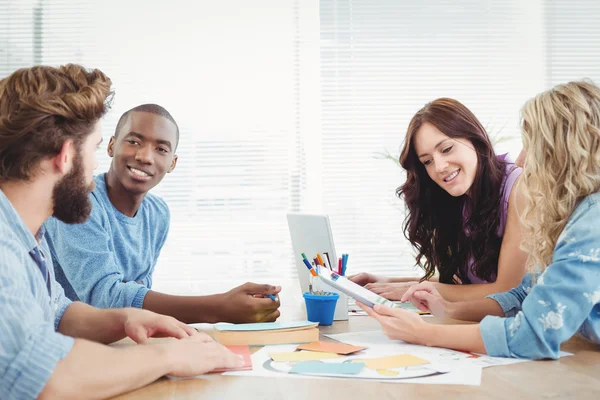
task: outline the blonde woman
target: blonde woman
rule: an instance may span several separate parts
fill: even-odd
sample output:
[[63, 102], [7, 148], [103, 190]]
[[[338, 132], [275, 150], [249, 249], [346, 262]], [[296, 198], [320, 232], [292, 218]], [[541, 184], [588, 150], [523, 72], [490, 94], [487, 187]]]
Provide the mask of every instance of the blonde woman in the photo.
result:
[[426, 323], [414, 313], [378, 305], [373, 309], [363, 306], [366, 311], [380, 322], [385, 333], [391, 338], [413, 343], [484, 353], [495, 356], [537, 359], [558, 357], [561, 344], [577, 333], [594, 344], [600, 342], [600, 89], [591, 82], [571, 82], [542, 93], [526, 103], [522, 110], [523, 149], [524, 169], [521, 183], [526, 204], [521, 212], [523, 227], [523, 248], [528, 254], [528, 273], [519, 286], [508, 292], [490, 295], [486, 299], [451, 303], [443, 299], [431, 283], [425, 282], [412, 286], [401, 299], [439, 316], [481, 322], [476, 325], [435, 325]]

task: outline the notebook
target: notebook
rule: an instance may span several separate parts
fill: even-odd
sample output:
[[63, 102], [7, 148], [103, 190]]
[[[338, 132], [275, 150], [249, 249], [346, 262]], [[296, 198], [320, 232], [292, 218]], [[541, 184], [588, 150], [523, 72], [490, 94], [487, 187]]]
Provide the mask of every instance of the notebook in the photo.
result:
[[212, 334], [213, 338], [218, 342], [226, 346], [243, 345], [257, 346], [279, 344], [308, 343], [318, 341], [319, 335], [318, 324], [307, 321], [299, 321], [297, 322], [279, 322], [265, 323], [243, 324], [232, 324], [220, 323], [215, 325]]

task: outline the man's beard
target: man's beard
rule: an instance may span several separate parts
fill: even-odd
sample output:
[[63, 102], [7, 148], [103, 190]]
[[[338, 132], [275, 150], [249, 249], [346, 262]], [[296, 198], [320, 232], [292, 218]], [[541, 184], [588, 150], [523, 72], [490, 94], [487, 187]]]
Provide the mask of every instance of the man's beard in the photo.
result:
[[85, 184], [85, 177], [83, 163], [81, 155], [77, 154], [74, 159], [73, 166], [70, 172], [59, 181], [55, 186], [53, 190], [53, 201], [54, 203], [53, 216], [64, 223], [71, 224], [84, 223], [90, 215], [92, 209], [92, 205], [89, 199], [89, 193], [94, 189], [95, 185], [94, 180], [88, 185]]

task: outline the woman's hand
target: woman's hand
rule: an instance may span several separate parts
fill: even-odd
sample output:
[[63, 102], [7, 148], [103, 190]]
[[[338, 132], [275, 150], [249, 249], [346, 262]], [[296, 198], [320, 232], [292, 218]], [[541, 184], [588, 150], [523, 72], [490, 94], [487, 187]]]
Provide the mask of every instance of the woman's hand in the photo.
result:
[[401, 298], [400, 300], [404, 302], [409, 301], [421, 311], [430, 313], [437, 317], [447, 318], [451, 318], [451, 303], [445, 300], [440, 294], [436, 288], [434, 283], [428, 282], [423, 282], [418, 284], [411, 286]]
[[412, 286], [418, 283], [417, 281], [409, 281], [411, 282], [393, 283], [383, 283], [379, 282], [366, 284], [365, 288], [389, 300], [400, 301], [403, 296], [408, 289]]
[[390, 281], [390, 278], [375, 275], [367, 273], [361, 273], [349, 276], [348, 275], [348, 279], [357, 284], [363, 286], [370, 284], [377, 283], [386, 283]]
[[428, 345], [431, 329], [431, 325], [425, 322], [417, 313], [397, 308], [392, 308], [383, 305], [377, 304], [372, 308], [358, 302], [356, 303], [369, 315], [377, 320], [381, 324], [383, 333], [391, 339], [404, 341], [404, 342], [423, 345]]

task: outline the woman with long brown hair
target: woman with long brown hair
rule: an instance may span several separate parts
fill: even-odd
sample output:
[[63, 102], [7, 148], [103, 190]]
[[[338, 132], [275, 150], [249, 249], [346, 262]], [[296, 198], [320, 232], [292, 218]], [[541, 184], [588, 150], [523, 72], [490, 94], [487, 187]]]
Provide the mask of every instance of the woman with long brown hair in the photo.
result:
[[521, 238], [516, 206], [519, 197], [515, 188], [521, 169], [507, 160], [506, 155], [497, 156], [485, 128], [468, 108], [454, 99], [440, 98], [428, 104], [416, 113], [409, 125], [399, 161], [407, 174], [406, 182], [397, 189], [397, 195], [406, 201], [407, 214], [404, 224], [404, 234], [417, 252], [416, 263], [425, 271], [422, 278], [389, 278], [363, 274], [355, 275], [350, 279], [391, 300], [399, 300], [408, 288], [419, 280], [440, 280], [436, 285], [443, 297], [452, 301], [481, 298], [488, 294], [510, 289], [518, 285], [524, 275], [525, 257], [519, 247]]
[[406, 342], [487, 354], [494, 356], [536, 359], [560, 357], [560, 345], [576, 334], [593, 343], [600, 344], [600, 198], [600, 88], [587, 80], [558, 85], [528, 101], [522, 109], [523, 155], [524, 161], [523, 178], [519, 186], [524, 198], [524, 207], [520, 208], [523, 227], [523, 248], [527, 253], [526, 274], [521, 284], [507, 292], [494, 294], [484, 299], [450, 303], [442, 298], [433, 284], [424, 282], [410, 288], [404, 296], [416, 306], [437, 316], [481, 322], [467, 325], [436, 325], [427, 323], [414, 313], [379, 305], [372, 309], [362, 305], [363, 309], [381, 323], [384, 333], [392, 338]]

